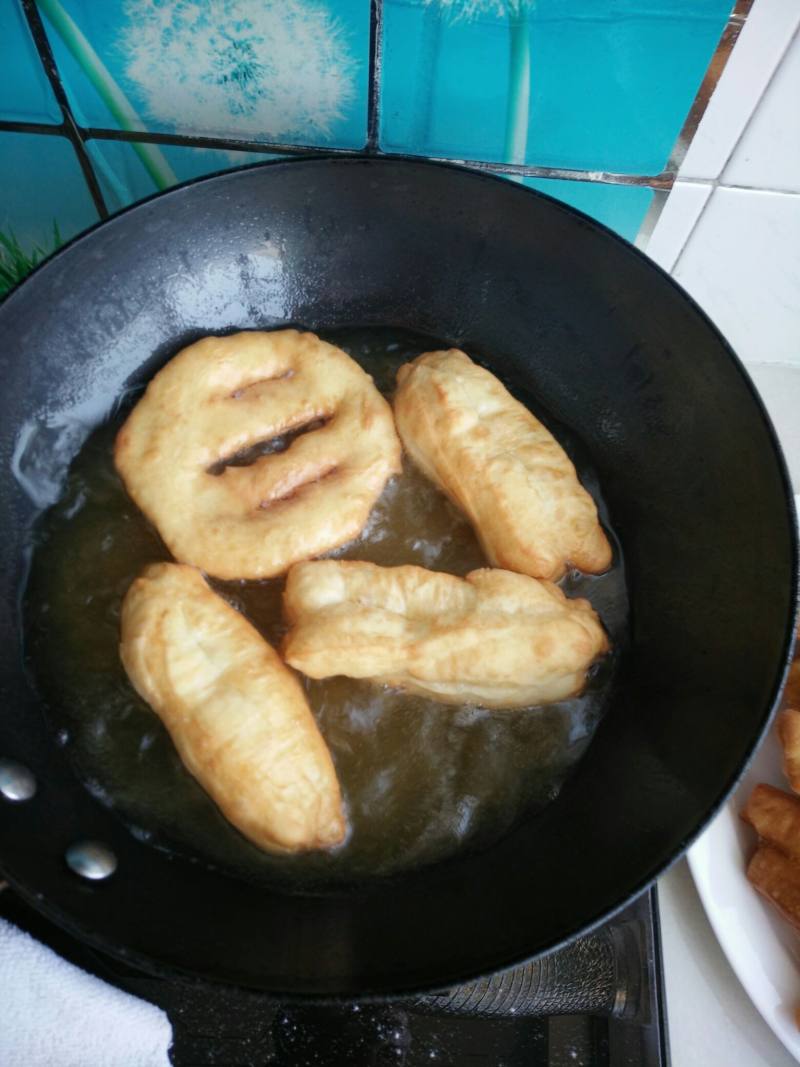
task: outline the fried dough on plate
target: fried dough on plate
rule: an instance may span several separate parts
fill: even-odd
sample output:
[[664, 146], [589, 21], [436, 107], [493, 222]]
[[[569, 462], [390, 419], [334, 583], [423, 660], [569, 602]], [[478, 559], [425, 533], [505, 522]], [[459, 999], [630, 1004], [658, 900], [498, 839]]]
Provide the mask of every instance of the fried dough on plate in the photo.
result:
[[783, 766], [785, 774], [793, 791], [800, 793], [800, 641], [797, 634], [794, 652], [794, 659], [790, 666], [781, 702], [782, 709], [777, 719], [777, 731], [783, 754]]
[[742, 813], [742, 818], [753, 826], [762, 840], [780, 849], [796, 861], [800, 861], [800, 799], [780, 789], [764, 783], [755, 786]]
[[800, 710], [796, 707], [788, 707], [780, 713], [777, 720], [777, 728], [779, 740], [783, 751], [783, 766], [786, 777], [792, 789], [796, 792], [800, 792]]
[[538, 578], [558, 580], [570, 563], [585, 572], [599, 573], [610, 567], [612, 550], [599, 522], [595, 502], [579, 481], [572, 462], [552, 435], [530, 411], [512, 397], [499, 380], [457, 349], [427, 353], [399, 368], [394, 406], [395, 418], [403, 444], [415, 463], [468, 516], [492, 564]]
[[414, 566], [384, 568], [367, 562], [325, 560], [298, 564], [290, 570], [284, 595], [284, 609], [291, 628], [284, 641], [284, 655], [288, 663], [313, 678], [343, 675], [398, 686], [444, 702], [506, 708], [543, 704], [577, 694], [584, 686], [588, 666], [610, 646], [596, 614], [586, 599], [567, 599], [557, 586], [508, 571], [485, 569], [473, 571], [464, 579]]
[[336, 846], [346, 832], [340, 789], [330, 753], [318, 729], [298, 680], [246, 619], [209, 588], [199, 571], [189, 566], [165, 563], [150, 566], [133, 582], [123, 601], [120, 655], [133, 686], [164, 722], [187, 769], [212, 797], [228, 820], [258, 847], [271, 851], [295, 851]]
[[768, 845], [762, 845], [757, 849], [747, 868], [747, 877], [759, 892], [770, 901], [793, 926], [800, 929], [800, 864], [788, 857], [778, 849]]
[[[323, 553], [359, 536], [388, 478], [400, 470], [401, 450], [389, 406], [369, 377], [346, 353], [309, 333], [285, 330], [273, 332], [245, 332], [225, 337], [207, 337], [180, 352], [154, 377], [117, 436], [114, 461], [131, 497], [155, 525], [174, 557], [219, 578], [265, 578], [282, 573], [291, 563]], [[262, 453], [243, 466], [243, 453], [260, 446]]]
[[789, 669], [787, 679], [782, 698], [785, 706], [800, 709], [800, 642], [795, 647], [795, 657]]

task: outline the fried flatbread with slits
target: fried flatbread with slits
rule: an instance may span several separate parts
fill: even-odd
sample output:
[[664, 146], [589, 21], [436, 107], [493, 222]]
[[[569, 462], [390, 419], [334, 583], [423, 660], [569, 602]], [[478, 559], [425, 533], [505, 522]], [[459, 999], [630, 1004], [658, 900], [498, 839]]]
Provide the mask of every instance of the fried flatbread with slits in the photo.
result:
[[449, 703], [505, 708], [543, 704], [571, 696], [582, 690], [590, 664], [609, 647], [607, 636], [589, 602], [582, 599], [568, 600], [557, 586], [508, 571], [483, 569], [472, 572], [464, 579], [414, 566], [385, 568], [366, 562], [325, 560], [298, 564], [290, 570], [284, 595], [284, 610], [291, 627], [283, 645], [286, 661], [312, 678], [345, 675], [397, 686]]
[[552, 435], [530, 411], [512, 397], [499, 380], [457, 349], [427, 353], [399, 368], [394, 406], [395, 418], [403, 444], [415, 463], [470, 519], [492, 565], [552, 581], [561, 577], [569, 564], [589, 573], [599, 573], [610, 567], [612, 550], [599, 522], [595, 502], [579, 481], [572, 462]]
[[[129, 494], [156, 527], [175, 558], [222, 579], [264, 578], [283, 573], [291, 563], [321, 554], [359, 536], [388, 478], [400, 470], [401, 449], [390, 408], [369, 377], [347, 354], [310, 333], [283, 330], [204, 338], [180, 352], [154, 378], [117, 435], [114, 460]], [[242, 466], [242, 454], [260, 445], [267, 451]]]
[[338, 781], [330, 753], [318, 729], [298, 680], [246, 619], [208, 587], [200, 572], [190, 566], [165, 563], [150, 566], [133, 582], [123, 601], [120, 655], [132, 684], [165, 724], [185, 766], [215, 801], [227, 819], [258, 847], [271, 851], [296, 851], [332, 847], [343, 840], [346, 827]]

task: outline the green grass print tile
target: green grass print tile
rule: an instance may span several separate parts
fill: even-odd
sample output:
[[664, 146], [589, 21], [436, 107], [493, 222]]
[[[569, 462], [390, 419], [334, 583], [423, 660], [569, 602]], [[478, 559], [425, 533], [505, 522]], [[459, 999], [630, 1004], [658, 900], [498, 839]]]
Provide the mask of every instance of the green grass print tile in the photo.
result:
[[98, 217], [71, 144], [60, 136], [0, 132], [0, 153], [4, 162], [0, 177], [0, 295], [3, 295], [62, 240], [68, 239], [97, 221]]

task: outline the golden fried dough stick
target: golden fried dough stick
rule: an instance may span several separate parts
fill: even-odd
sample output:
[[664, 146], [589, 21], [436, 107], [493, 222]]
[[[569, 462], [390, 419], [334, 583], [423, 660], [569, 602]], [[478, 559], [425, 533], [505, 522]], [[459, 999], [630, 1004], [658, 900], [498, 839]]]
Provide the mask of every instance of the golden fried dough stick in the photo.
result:
[[747, 868], [747, 877], [760, 893], [768, 899], [793, 926], [800, 929], [800, 865], [775, 848], [764, 844], [756, 851]]
[[345, 675], [409, 689], [446, 703], [472, 703], [501, 708], [521, 707], [558, 701], [581, 691], [590, 664], [610, 646], [596, 614], [587, 600], [566, 598], [557, 586], [508, 571], [485, 569], [473, 571], [464, 579], [414, 566], [384, 568], [367, 562], [325, 560], [298, 564], [290, 570], [284, 595], [284, 610], [291, 627], [283, 645], [286, 661], [312, 678]]
[[783, 768], [792, 790], [800, 793], [800, 642], [796, 636], [794, 659], [789, 669], [787, 680], [782, 696], [781, 705], [783, 709], [777, 719], [777, 733], [783, 752]]
[[397, 426], [404, 445], [417, 466], [469, 517], [492, 565], [552, 581], [561, 577], [570, 563], [589, 573], [600, 573], [609, 567], [613, 552], [599, 522], [595, 502], [579, 482], [572, 462], [552, 435], [530, 411], [513, 398], [497, 378], [457, 349], [427, 353], [400, 367], [394, 409]]
[[788, 707], [778, 715], [777, 722], [778, 735], [783, 751], [783, 767], [788, 781], [791, 787], [796, 793], [800, 792], [800, 710], [796, 707]]
[[761, 839], [776, 847], [800, 863], [800, 799], [780, 789], [763, 783], [755, 786], [742, 813], [742, 818], [753, 826]]
[[332, 760], [297, 679], [245, 618], [208, 587], [200, 573], [190, 566], [165, 563], [150, 566], [132, 584], [123, 601], [120, 655], [133, 686], [166, 725], [185, 766], [215, 801], [227, 819], [258, 847], [271, 851], [294, 851], [330, 847], [342, 841], [346, 829], [339, 786]]
[[[245, 332], [225, 337], [208, 337], [184, 349], [156, 375], [118, 434], [114, 461], [130, 495], [157, 528], [174, 557], [221, 578], [266, 578], [283, 572], [293, 562], [323, 553], [358, 536], [388, 478], [399, 471], [401, 451], [389, 406], [365, 372], [341, 350], [309, 333], [286, 330], [274, 332]], [[278, 445], [246, 466], [224, 465], [250, 448], [271, 441]], [[306, 430], [289, 444], [280, 438]]]
[[795, 658], [790, 666], [782, 699], [785, 706], [800, 709], [800, 657], [800, 646], [795, 646]]

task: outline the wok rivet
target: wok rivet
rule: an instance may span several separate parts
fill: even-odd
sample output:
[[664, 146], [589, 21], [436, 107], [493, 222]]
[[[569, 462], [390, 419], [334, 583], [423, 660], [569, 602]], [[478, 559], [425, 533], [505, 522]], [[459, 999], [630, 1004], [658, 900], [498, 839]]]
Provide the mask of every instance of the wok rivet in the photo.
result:
[[9, 801], [18, 802], [29, 800], [35, 795], [37, 788], [36, 779], [30, 770], [23, 765], [12, 760], [0, 759], [0, 795]]
[[87, 840], [77, 842], [68, 848], [65, 857], [68, 865], [77, 875], [90, 880], [102, 880], [108, 878], [117, 868], [117, 859], [114, 853], [106, 846], [96, 841]]

